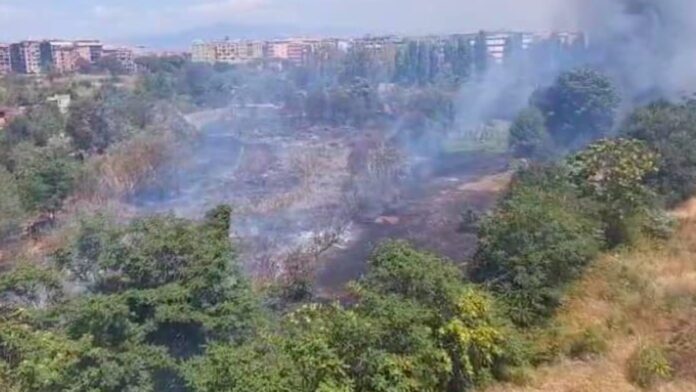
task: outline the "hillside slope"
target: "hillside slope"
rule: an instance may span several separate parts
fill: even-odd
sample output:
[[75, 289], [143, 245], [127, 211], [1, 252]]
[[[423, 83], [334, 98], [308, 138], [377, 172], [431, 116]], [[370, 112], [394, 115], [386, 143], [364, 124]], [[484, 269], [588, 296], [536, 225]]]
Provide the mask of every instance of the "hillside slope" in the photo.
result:
[[[517, 385], [494, 385], [486, 392], [518, 392], [527, 391], [580, 392], [631, 391], [650, 390], [676, 392], [696, 391], [696, 199], [673, 211], [673, 216], [679, 220], [679, 225], [672, 239], [664, 243], [649, 243], [627, 251], [604, 255], [571, 290], [563, 306], [550, 327], [539, 333], [537, 350], [557, 354], [561, 358], [538, 368]], [[644, 388], [637, 386], [633, 363], [641, 348], [660, 347], [670, 364], [669, 377]]]

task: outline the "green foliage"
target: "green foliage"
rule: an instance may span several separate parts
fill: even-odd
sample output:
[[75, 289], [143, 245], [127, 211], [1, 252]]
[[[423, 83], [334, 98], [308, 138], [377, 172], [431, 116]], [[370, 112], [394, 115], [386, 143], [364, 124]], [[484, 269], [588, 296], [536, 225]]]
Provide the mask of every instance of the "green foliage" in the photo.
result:
[[[52, 270], [26, 267], [1, 276], [0, 287], [9, 326], [0, 328], [13, 336], [0, 334], [0, 363], [11, 381], [19, 390], [124, 391], [152, 391], [183, 387], [182, 370], [175, 366], [176, 362], [204, 352], [206, 344], [216, 342], [220, 344], [245, 343], [263, 323], [263, 314], [247, 283], [235, 266], [233, 249], [229, 241], [230, 207], [218, 207], [207, 214], [204, 222], [196, 223], [170, 217], [157, 217], [138, 220], [128, 225], [117, 225], [102, 216], [84, 220], [72, 243], [56, 253], [54, 260], [64, 273]], [[81, 295], [64, 295], [63, 285], [81, 289]], [[63, 358], [52, 363], [52, 358]]]
[[592, 212], [595, 207], [582, 201], [560, 169], [549, 168], [540, 170], [534, 169], [522, 174], [490, 216], [482, 221], [479, 232], [479, 246], [472, 271], [474, 278], [484, 283], [504, 298], [508, 304], [511, 317], [517, 324], [526, 325], [540, 322], [548, 317], [559, 303], [565, 285], [578, 276], [584, 268], [598, 253], [602, 246], [601, 225]]
[[546, 116], [546, 124], [554, 140], [559, 146], [574, 147], [585, 143], [590, 140], [606, 136], [613, 126], [615, 114], [619, 104], [619, 99], [615, 88], [609, 78], [595, 71], [588, 69], [577, 69], [560, 75], [554, 85], [544, 90], [537, 91], [531, 102]]
[[644, 345], [639, 348], [629, 360], [629, 376], [632, 382], [643, 388], [648, 388], [652, 386], [657, 382], [671, 379], [673, 370], [665, 353], [663, 348], [655, 345]]
[[41, 268], [23, 263], [12, 270], [0, 276], [0, 296], [5, 304], [12, 304], [12, 306], [22, 308], [41, 308], [58, 300], [62, 297], [63, 293], [62, 284], [58, 272], [50, 269]]
[[640, 232], [643, 226], [642, 221], [647, 219], [647, 212], [651, 207], [652, 192], [643, 184], [649, 175], [657, 171], [656, 164], [657, 158], [655, 154], [649, 151], [643, 142], [636, 140], [615, 139], [596, 142], [568, 160], [571, 172], [571, 178], [583, 194], [599, 202], [602, 210], [601, 215], [606, 227], [606, 236], [610, 245], [617, 245], [623, 243], [630, 243], [638, 234], [630, 231]]
[[553, 143], [546, 128], [543, 114], [537, 108], [529, 108], [522, 111], [511, 126], [509, 140], [509, 148], [516, 157], [526, 157], [538, 159], [548, 159], [552, 153]]
[[494, 368], [504, 362], [506, 345], [509, 337], [493, 306], [492, 300], [483, 293], [462, 282], [462, 273], [454, 265], [431, 254], [419, 252], [400, 241], [386, 244], [378, 250], [370, 261], [370, 270], [361, 284], [367, 288], [383, 295], [393, 295], [414, 301], [432, 312], [432, 320], [428, 323], [433, 331], [437, 331], [438, 344], [447, 352], [452, 368], [452, 376], [447, 382], [451, 388], [459, 389], [474, 385], [492, 377], [491, 373]]
[[0, 184], [3, 184], [0, 188], [0, 241], [18, 233], [20, 226], [25, 214], [20, 198], [19, 189], [15, 177], [0, 165]]
[[607, 339], [602, 330], [597, 327], [590, 327], [579, 334], [575, 336], [569, 348], [569, 355], [574, 358], [579, 358], [581, 359], [602, 354], [608, 350], [608, 346]]
[[279, 392], [293, 392], [300, 391], [297, 373], [293, 367], [292, 359], [274, 344], [257, 342], [241, 346], [225, 344], [214, 344], [207, 348], [206, 355], [198, 358], [187, 364], [185, 370], [186, 377], [192, 390], [200, 392], [239, 392], [256, 391]]
[[56, 105], [44, 103], [31, 108], [25, 115], [17, 118], [10, 123], [3, 136], [5, 142], [14, 145], [23, 142], [31, 142], [38, 146], [45, 146], [51, 137], [59, 136], [63, 133], [65, 120]]
[[151, 122], [148, 116], [152, 105], [140, 96], [107, 86], [98, 91], [96, 95], [77, 100], [71, 106], [66, 125], [66, 134], [71, 138], [74, 145], [77, 149], [89, 152], [102, 152], [114, 143], [124, 140], [134, 134], [136, 130], [147, 127]]
[[125, 391], [142, 392], [154, 390], [154, 380], [152, 376], [157, 370], [168, 366], [164, 353], [154, 348], [143, 347], [128, 351], [111, 351], [92, 346], [88, 338], [73, 341], [58, 333], [34, 330], [30, 325], [9, 321], [5, 321], [0, 324], [0, 364], [4, 365], [6, 386], [9, 390], [26, 391], [95, 391], [116, 392]]
[[696, 190], [696, 158], [693, 153], [696, 143], [696, 102], [688, 102], [680, 104], [676, 104], [664, 101], [660, 101], [634, 111], [623, 124], [621, 133], [627, 137], [633, 138], [644, 141], [649, 148], [658, 154], [658, 163], [659, 171], [650, 175], [649, 184], [671, 204], [676, 203], [691, 197]]
[[64, 201], [73, 189], [78, 168], [78, 164], [73, 158], [69, 156], [64, 146], [48, 146], [39, 148], [27, 145], [18, 146], [12, 157], [16, 163], [15, 174], [17, 181], [17, 186], [24, 209], [28, 211], [37, 211], [52, 214], [60, 210]]

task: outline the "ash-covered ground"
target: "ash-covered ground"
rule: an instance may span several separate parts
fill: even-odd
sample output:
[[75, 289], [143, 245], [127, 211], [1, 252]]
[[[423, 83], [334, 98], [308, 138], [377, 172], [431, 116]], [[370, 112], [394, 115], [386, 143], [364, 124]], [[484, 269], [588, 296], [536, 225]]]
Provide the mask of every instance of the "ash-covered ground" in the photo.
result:
[[324, 296], [339, 295], [345, 283], [359, 277], [372, 250], [381, 242], [390, 238], [407, 239], [419, 246], [462, 261], [470, 255], [475, 245], [473, 236], [460, 232], [461, 213], [467, 208], [487, 210], [506, 181], [507, 158], [499, 154], [469, 153], [446, 154], [430, 150], [423, 155], [395, 141], [394, 131], [376, 126], [363, 128], [293, 127], [277, 118], [278, 112], [273, 107], [252, 110], [224, 110], [193, 119], [202, 129], [200, 140], [180, 152], [177, 164], [160, 173], [150, 187], [141, 190], [129, 201], [139, 213], [173, 213], [180, 216], [196, 218], [217, 204], [231, 204], [235, 210], [232, 235], [240, 250], [240, 258], [247, 271], [258, 281], [275, 281], [296, 267], [297, 260], [303, 260], [302, 270], [316, 281], [317, 294]]

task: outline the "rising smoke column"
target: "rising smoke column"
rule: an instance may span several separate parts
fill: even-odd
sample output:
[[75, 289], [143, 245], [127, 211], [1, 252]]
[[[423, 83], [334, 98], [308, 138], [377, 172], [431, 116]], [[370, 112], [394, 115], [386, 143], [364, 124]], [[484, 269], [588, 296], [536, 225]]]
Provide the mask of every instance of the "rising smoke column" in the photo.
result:
[[696, 91], [696, 0], [577, 0], [580, 29], [586, 32], [590, 38], [590, 62], [609, 72], [619, 82], [626, 97], [634, 101], [644, 101], [660, 97], [677, 98], [692, 94]]

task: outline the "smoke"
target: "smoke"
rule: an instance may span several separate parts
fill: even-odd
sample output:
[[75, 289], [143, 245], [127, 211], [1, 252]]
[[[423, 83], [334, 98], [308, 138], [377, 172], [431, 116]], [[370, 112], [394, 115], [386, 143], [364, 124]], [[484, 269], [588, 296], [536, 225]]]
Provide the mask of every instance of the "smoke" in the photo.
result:
[[660, 97], [675, 98], [683, 96], [696, 90], [696, 73], [694, 69], [696, 62], [696, 2], [692, 0], [576, 0], [579, 28], [590, 36], [590, 62], [609, 73], [619, 84], [627, 98], [637, 102]]

